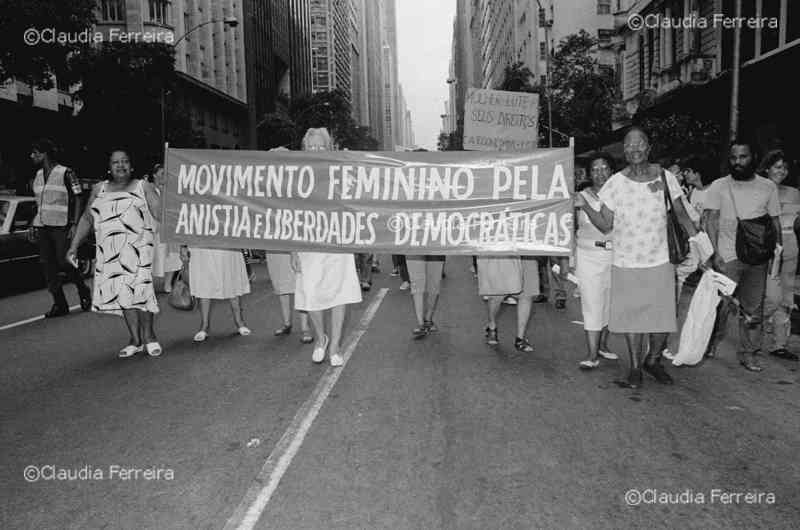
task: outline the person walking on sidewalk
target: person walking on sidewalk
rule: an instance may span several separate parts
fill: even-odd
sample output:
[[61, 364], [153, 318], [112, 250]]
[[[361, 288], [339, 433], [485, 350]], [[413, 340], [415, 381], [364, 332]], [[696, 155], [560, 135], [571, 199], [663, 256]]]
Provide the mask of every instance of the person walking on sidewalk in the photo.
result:
[[[758, 373], [763, 369], [756, 359], [762, 348], [763, 315], [768, 263], [752, 264], [745, 263], [739, 253], [737, 231], [742, 221], [760, 222], [763, 230], [769, 231], [771, 226], [778, 244], [782, 244], [780, 215], [781, 211], [777, 184], [756, 174], [752, 144], [742, 140], [734, 140], [731, 144], [729, 158], [730, 174], [711, 183], [707, 197], [705, 214], [707, 231], [716, 252], [713, 258], [715, 268], [738, 284], [734, 294], [740, 304], [738, 360], [745, 369]], [[730, 302], [721, 302], [708, 351], [713, 356], [726, 331], [727, 319], [732, 308]], [[771, 243], [765, 239], [755, 243], [768, 254], [772, 253], [772, 249], [765, 248]]]
[[48, 319], [69, 314], [69, 306], [62, 288], [61, 271], [65, 271], [68, 280], [77, 286], [81, 308], [85, 311], [91, 310], [91, 292], [84, 282], [78, 269], [66, 259], [67, 251], [83, 212], [80, 199], [82, 191], [80, 183], [71, 169], [56, 162], [56, 147], [50, 140], [44, 139], [33, 144], [30, 156], [34, 166], [38, 168], [32, 185], [38, 208], [33, 224], [32, 236], [38, 239], [41, 262], [49, 291], [53, 299], [53, 306], [44, 316]]
[[411, 331], [415, 339], [420, 339], [438, 330], [434, 323], [433, 318], [439, 297], [445, 256], [408, 255], [406, 261], [410, 281], [412, 298], [418, 325]]

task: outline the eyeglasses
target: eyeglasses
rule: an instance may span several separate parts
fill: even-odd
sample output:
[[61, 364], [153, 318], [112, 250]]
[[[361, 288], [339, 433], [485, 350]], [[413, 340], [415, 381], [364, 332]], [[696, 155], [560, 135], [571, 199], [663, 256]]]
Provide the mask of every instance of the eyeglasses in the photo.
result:
[[636, 141], [638, 142], [633, 142], [624, 144], [624, 148], [626, 149], [630, 149], [639, 148], [643, 149], [649, 146], [650, 145], [646, 142], [642, 141]]

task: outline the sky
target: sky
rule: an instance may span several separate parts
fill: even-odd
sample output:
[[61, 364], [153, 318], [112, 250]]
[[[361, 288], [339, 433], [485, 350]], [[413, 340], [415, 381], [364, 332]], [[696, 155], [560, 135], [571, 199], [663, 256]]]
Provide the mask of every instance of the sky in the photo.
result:
[[411, 114], [416, 144], [430, 150], [436, 150], [438, 136], [441, 131], [441, 116], [444, 112], [444, 103], [448, 96], [448, 87], [447, 83], [452, 37], [453, 20], [456, 10], [456, 0], [396, 0], [399, 79]]

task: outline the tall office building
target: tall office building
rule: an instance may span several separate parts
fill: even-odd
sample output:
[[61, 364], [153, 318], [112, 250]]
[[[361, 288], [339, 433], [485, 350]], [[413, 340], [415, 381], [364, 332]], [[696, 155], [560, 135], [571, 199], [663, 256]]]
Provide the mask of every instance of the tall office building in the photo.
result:
[[314, 92], [328, 91], [339, 88], [351, 99], [351, 30], [350, 26], [352, 13], [351, 0], [311, 0], [311, 44], [312, 66], [312, 86]]
[[[244, 11], [240, 0], [98, 0], [97, 30], [108, 34], [113, 29], [123, 32], [158, 32], [171, 31], [175, 43], [175, 66], [181, 86], [175, 97], [175, 104], [184, 105], [193, 116], [193, 126], [202, 133], [204, 145], [212, 147], [236, 147], [246, 143], [247, 101], [248, 91], [245, 58], [245, 42], [243, 29]], [[236, 20], [235, 28], [225, 23], [225, 19]]]
[[353, 118], [360, 126], [370, 126], [369, 109], [367, 48], [366, 39], [366, 11], [365, 0], [351, 0], [350, 30], [350, 42], [351, 86], [352, 95], [351, 99]]
[[367, 68], [366, 76], [369, 122], [372, 136], [377, 140], [380, 147], [385, 150], [384, 127], [384, 114], [385, 110], [383, 81], [384, 75], [382, 46], [383, 40], [383, 26], [381, 20], [381, 13], [383, 6], [383, 0], [365, 0], [365, 32], [366, 50], [370, 51], [366, 55]]
[[310, 16], [308, 0], [232, 0], [244, 2], [246, 49], [248, 80], [248, 108], [250, 131], [250, 147], [266, 147], [261, 126], [266, 114], [281, 110], [287, 111], [291, 98], [308, 93], [311, 87], [310, 50], [308, 46], [310, 39]]

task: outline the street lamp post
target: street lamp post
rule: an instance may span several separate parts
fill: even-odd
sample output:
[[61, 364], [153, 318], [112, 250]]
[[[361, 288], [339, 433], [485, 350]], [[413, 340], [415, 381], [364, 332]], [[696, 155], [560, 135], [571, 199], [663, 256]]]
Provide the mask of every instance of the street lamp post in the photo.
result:
[[[173, 47], [175, 47], [190, 34], [202, 27], [212, 23], [223, 22], [225, 26], [233, 28], [237, 27], [239, 23], [235, 17], [230, 16], [223, 19], [215, 19], [200, 23], [187, 31], [172, 43]], [[161, 116], [161, 142], [163, 146], [166, 142], [166, 118], [165, 89], [162, 81], [160, 98]]]

